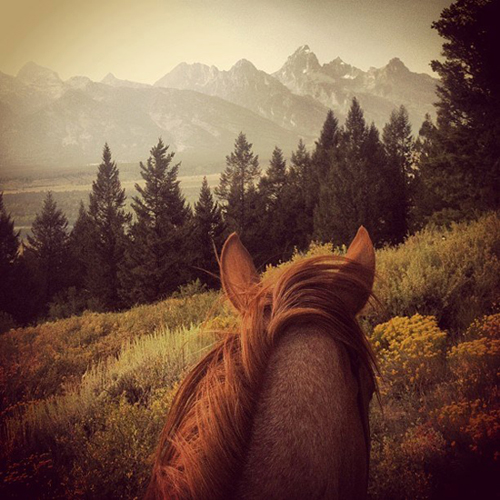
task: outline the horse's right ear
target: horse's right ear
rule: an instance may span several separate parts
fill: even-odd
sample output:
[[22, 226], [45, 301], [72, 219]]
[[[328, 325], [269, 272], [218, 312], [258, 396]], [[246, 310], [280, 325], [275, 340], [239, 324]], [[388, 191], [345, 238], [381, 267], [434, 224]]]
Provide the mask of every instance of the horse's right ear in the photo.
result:
[[221, 252], [220, 263], [221, 282], [225, 293], [235, 308], [241, 312], [246, 309], [255, 292], [255, 286], [259, 281], [259, 276], [249, 253], [236, 233], [232, 233], [226, 241]]
[[352, 311], [355, 315], [364, 307], [371, 294], [375, 275], [375, 253], [373, 245], [367, 230], [361, 226], [347, 251], [346, 257], [351, 261], [361, 266], [357, 271], [359, 275], [359, 279], [363, 286], [361, 290], [353, 290], [351, 294], [346, 299]]

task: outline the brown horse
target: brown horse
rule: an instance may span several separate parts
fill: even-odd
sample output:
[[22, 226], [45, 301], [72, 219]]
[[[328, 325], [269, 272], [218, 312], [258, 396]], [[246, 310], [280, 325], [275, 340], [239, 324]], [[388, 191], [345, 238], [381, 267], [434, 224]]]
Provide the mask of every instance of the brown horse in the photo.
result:
[[159, 443], [152, 478], [146, 495], [147, 499], [361, 499], [366, 497], [370, 441], [368, 417], [368, 406], [375, 387], [375, 360], [369, 344], [354, 318], [370, 297], [374, 277], [375, 255], [368, 233], [360, 228], [345, 257], [325, 256], [311, 258], [290, 265], [277, 277], [261, 282], [250, 256], [235, 233], [225, 242], [220, 261], [222, 284], [227, 297], [241, 314], [241, 330], [226, 336], [198, 363], [183, 382], [172, 406]]

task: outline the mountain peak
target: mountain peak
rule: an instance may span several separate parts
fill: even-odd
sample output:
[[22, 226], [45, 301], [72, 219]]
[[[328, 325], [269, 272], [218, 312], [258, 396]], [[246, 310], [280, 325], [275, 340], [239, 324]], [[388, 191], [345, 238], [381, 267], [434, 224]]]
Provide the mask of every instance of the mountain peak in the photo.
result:
[[387, 65], [387, 69], [388, 68], [394, 71], [405, 71], [409, 72], [409, 70], [403, 62], [397, 57], [391, 59]]
[[295, 52], [295, 54], [300, 53], [309, 53], [311, 52], [310, 48], [307, 44], [299, 47]]
[[286, 72], [287, 73], [302, 74], [319, 71], [321, 70], [321, 66], [315, 54], [310, 49], [308, 45], [303, 45], [298, 48], [291, 56], [289, 56], [285, 64], [278, 73]]
[[57, 73], [50, 69], [39, 65], [32, 61], [30, 61], [23, 66], [18, 72], [17, 77], [24, 82], [30, 84], [38, 84], [43, 82], [54, 83], [62, 83], [62, 81], [59, 77]]
[[241, 70], [247, 70], [256, 71], [257, 69], [254, 65], [253, 63], [248, 60], [243, 58], [236, 62], [231, 69], [232, 70], [236, 70], [234, 69]]
[[150, 86], [150, 85], [142, 83], [117, 78], [114, 74], [110, 72], [102, 79], [100, 83], [110, 86], [115, 87], [138, 88], [146, 88]]
[[113, 73], [109, 72], [101, 81], [100, 83], [109, 84], [111, 84], [117, 81], [118, 80]]

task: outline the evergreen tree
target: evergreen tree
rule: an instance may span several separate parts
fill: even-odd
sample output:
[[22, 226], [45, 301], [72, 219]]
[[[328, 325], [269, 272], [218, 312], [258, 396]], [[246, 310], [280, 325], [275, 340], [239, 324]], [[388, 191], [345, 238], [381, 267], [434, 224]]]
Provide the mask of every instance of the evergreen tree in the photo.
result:
[[286, 160], [284, 159], [282, 150], [277, 145], [273, 151], [270, 163], [265, 175], [260, 179], [259, 188], [261, 191], [265, 191], [266, 198], [270, 204], [276, 203], [276, 202], [280, 197], [282, 191], [287, 181]]
[[252, 217], [251, 210], [251, 205], [255, 203], [255, 198], [256, 192], [254, 188], [254, 184], [258, 178], [260, 173], [259, 169], [258, 156], [254, 155], [251, 144], [247, 141], [245, 134], [242, 131], [235, 141], [234, 151], [226, 157], [226, 168], [221, 175], [219, 186], [215, 189], [215, 193], [223, 203], [223, 210], [226, 222], [230, 230], [238, 232], [240, 236], [247, 244], [249, 242], [246, 234], [250, 226], [249, 221]]
[[129, 253], [130, 261], [129, 265], [132, 269], [130, 288], [132, 302], [151, 302], [165, 297], [189, 279], [191, 271], [189, 267], [193, 257], [190, 252], [188, 244], [190, 230], [192, 226], [192, 214], [183, 197], [177, 178], [180, 163], [172, 165], [174, 153], [167, 153], [169, 147], [159, 139], [158, 144], [151, 149], [151, 154], [146, 165], [140, 162], [141, 174], [146, 186], [134, 185], [140, 195], [133, 198], [132, 206], [137, 216], [137, 221], [132, 227], [131, 232], [132, 242]]
[[67, 228], [68, 222], [66, 217], [60, 209], [58, 209], [51, 192], [48, 192], [43, 204], [42, 211], [37, 214], [32, 226], [32, 236], [28, 236], [27, 240], [29, 245], [27, 250], [31, 255], [35, 270], [39, 293], [39, 306], [42, 313], [46, 312], [48, 304], [56, 294], [66, 287], [68, 283], [68, 237]]
[[470, 216], [477, 210], [497, 209], [500, 201], [500, 70], [498, 63], [498, 47], [500, 43], [500, 31], [498, 27], [498, 0], [458, 0], [442, 11], [440, 19], [432, 25], [445, 40], [442, 53], [444, 61], [433, 61], [431, 67], [442, 77], [438, 86], [437, 127], [425, 138], [436, 143], [427, 150], [435, 152], [437, 156], [425, 154], [419, 166], [422, 171], [422, 182], [427, 190], [440, 189], [431, 196], [438, 205], [429, 209]]
[[436, 223], [443, 224], [462, 219], [464, 215], [465, 206], [463, 206], [465, 185], [463, 174], [460, 170], [455, 168], [445, 147], [445, 142], [442, 130], [448, 128], [443, 123], [440, 129], [434, 124], [430, 116], [427, 115], [420, 129], [418, 138], [415, 144], [417, 175], [415, 181], [415, 204], [412, 217], [415, 228], [420, 228], [432, 220]]
[[385, 158], [377, 130], [374, 125], [367, 127], [359, 102], [354, 97], [344, 127], [341, 131], [338, 148], [332, 152], [330, 173], [320, 189], [320, 198], [314, 214], [315, 236], [323, 241], [331, 241], [337, 244], [346, 244], [352, 239], [360, 225], [365, 225], [376, 243], [380, 243], [382, 238], [381, 226], [384, 222], [384, 185], [382, 176], [385, 163]]
[[312, 159], [312, 161], [317, 173], [317, 177], [319, 181], [326, 178], [330, 169], [331, 161], [330, 154], [338, 146], [339, 138], [339, 132], [338, 121], [331, 109], [329, 109], [321, 131], [319, 140], [315, 142], [316, 146]]
[[86, 294], [89, 299], [87, 287], [89, 279], [89, 269], [93, 262], [93, 245], [95, 240], [94, 227], [90, 216], [85, 208], [83, 201], [80, 204], [78, 216], [69, 237], [69, 246], [72, 263], [72, 285], [82, 292]]
[[218, 279], [214, 277], [218, 272], [218, 263], [216, 257], [215, 251], [220, 252], [224, 239], [226, 229], [223, 220], [220, 206], [214, 200], [206, 178], [204, 176], [198, 201], [194, 205], [193, 233], [192, 244], [197, 250], [197, 254], [194, 264], [201, 271], [197, 273], [200, 280], [212, 287], [218, 285]]
[[112, 161], [110, 148], [106, 143], [103, 150], [102, 162], [98, 168], [97, 179], [93, 182], [92, 191], [89, 197], [89, 217], [92, 228], [93, 246], [91, 257], [92, 262], [87, 265], [88, 277], [87, 285], [91, 296], [95, 303], [95, 307], [100, 310], [116, 310], [124, 305], [121, 295], [121, 279], [124, 263], [124, 255], [126, 244], [125, 227], [130, 221], [130, 215], [125, 212], [125, 191], [121, 186], [117, 164]]
[[[311, 157], [301, 138], [296, 151], [292, 152], [289, 176], [289, 184], [285, 187], [284, 202], [289, 209], [290, 218], [294, 221], [289, 228], [291, 232], [291, 239], [292, 244], [302, 250], [306, 249], [312, 237], [313, 231], [313, 210], [317, 202], [309, 203], [312, 197], [310, 196], [308, 187], [311, 182], [312, 176], [312, 164]], [[315, 194], [316, 198], [318, 198], [318, 193]]]
[[3, 201], [3, 192], [0, 192], [0, 287], [0, 312], [3, 312], [13, 317], [16, 315], [16, 303], [14, 299], [13, 292], [16, 281], [16, 272], [18, 265], [19, 237], [19, 232], [14, 230], [14, 222], [7, 213]]
[[286, 205], [285, 195], [289, 182], [289, 177], [287, 171], [286, 161], [280, 148], [275, 146], [267, 173], [259, 180], [259, 219], [256, 223], [256, 229], [261, 259], [265, 263], [276, 262], [286, 254], [291, 242], [290, 227], [288, 223], [290, 207]]
[[339, 143], [340, 136], [339, 132], [338, 121], [332, 110], [328, 110], [327, 116], [324, 123], [321, 131], [319, 140], [315, 144], [315, 149], [311, 159], [312, 169], [306, 179], [306, 202], [311, 218], [315, 208], [319, 201], [319, 193], [321, 187], [329, 176], [332, 162], [332, 156], [336, 153]]
[[408, 231], [409, 216], [414, 194], [415, 175], [413, 164], [414, 143], [407, 111], [404, 106], [400, 106], [399, 110], [391, 112], [390, 120], [383, 129], [383, 143], [387, 160], [386, 182], [390, 192], [388, 212], [389, 219], [387, 224], [389, 231], [386, 238], [393, 243], [401, 243]]

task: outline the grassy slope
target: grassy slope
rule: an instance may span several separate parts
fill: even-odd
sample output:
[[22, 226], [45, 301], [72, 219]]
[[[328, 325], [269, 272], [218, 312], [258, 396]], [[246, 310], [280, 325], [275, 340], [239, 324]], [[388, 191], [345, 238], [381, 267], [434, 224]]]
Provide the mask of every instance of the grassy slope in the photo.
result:
[[[218, 293], [211, 292], [135, 308], [124, 313], [106, 314], [87, 313], [83, 316], [13, 331], [0, 337], [0, 384], [3, 452], [0, 461], [1, 496], [26, 496], [42, 490], [41, 496], [55, 497], [132, 498], [141, 493], [147, 480], [151, 455], [177, 382], [191, 363], [213, 342], [213, 335], [200, 333], [200, 324], [211, 318], [204, 330], [234, 323], [231, 312], [221, 304]], [[418, 312], [436, 317], [440, 327], [448, 330], [446, 349], [464, 338], [465, 327], [476, 317], [491, 312], [500, 288], [499, 240], [500, 222], [499, 216], [491, 215], [476, 223], [458, 225], [446, 232], [428, 229], [412, 237], [401, 247], [377, 251], [378, 278], [376, 292], [381, 305], [367, 312], [365, 323], [368, 329], [395, 316], [410, 316]], [[436, 386], [444, 395], [443, 404], [451, 404], [449, 394], [458, 394], [458, 375], [449, 383], [443, 370], [427, 386], [406, 381], [407, 365], [399, 367], [386, 351], [379, 350], [388, 378], [393, 370], [402, 377], [398, 384], [384, 387], [388, 419], [374, 409], [374, 478], [389, 477], [393, 480], [370, 485], [373, 498], [403, 498], [404, 484], [398, 489], [398, 476], [393, 469], [402, 467], [409, 471], [402, 483], [413, 482], [422, 494], [434, 491], [430, 477], [436, 477], [414, 458], [410, 468], [407, 454], [390, 454], [387, 447], [416, 446], [413, 434], [407, 435], [408, 429], [418, 433], [422, 414], [429, 415], [436, 410]], [[447, 433], [429, 420], [439, 437], [446, 442]], [[487, 386], [476, 393], [490, 406]], [[314, 254], [331, 250], [326, 246], [315, 247], [309, 252]], [[440, 358], [446, 366], [446, 354], [443, 350]], [[493, 348], [488, 343], [487, 356]], [[467, 401], [474, 395], [464, 395]]]

